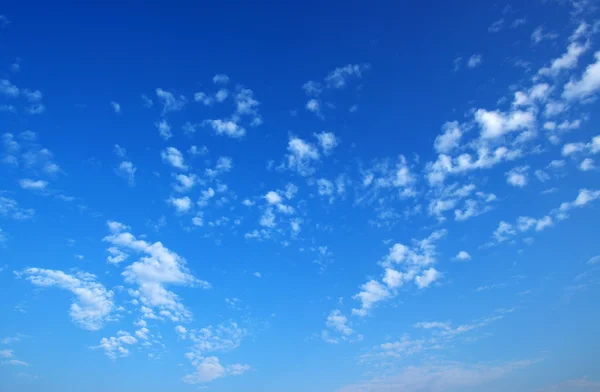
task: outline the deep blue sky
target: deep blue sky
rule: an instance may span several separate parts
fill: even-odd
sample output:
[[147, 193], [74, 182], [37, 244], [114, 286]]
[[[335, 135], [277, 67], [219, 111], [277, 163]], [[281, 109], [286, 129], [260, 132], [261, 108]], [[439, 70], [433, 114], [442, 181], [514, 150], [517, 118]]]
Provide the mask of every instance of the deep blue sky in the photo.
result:
[[596, 162], [600, 147], [597, 97], [600, 89], [599, 4], [593, 0], [485, 2], [301, 2], [127, 3], [9, 2], [0, 9], [0, 391], [130, 390], [301, 391], [599, 391], [598, 294], [600, 251], [597, 244], [599, 184]]

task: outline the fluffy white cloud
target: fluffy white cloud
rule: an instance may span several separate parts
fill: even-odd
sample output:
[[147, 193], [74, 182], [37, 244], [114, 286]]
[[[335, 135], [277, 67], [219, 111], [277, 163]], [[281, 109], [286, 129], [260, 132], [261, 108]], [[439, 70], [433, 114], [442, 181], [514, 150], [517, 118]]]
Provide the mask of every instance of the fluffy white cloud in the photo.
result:
[[500, 31], [501, 31], [504, 26], [504, 19], [500, 18], [502, 19], [497, 20], [491, 24], [488, 28], [488, 32], [492, 33], [496, 33]]
[[561, 71], [570, 69], [574, 68], [577, 64], [580, 56], [588, 50], [590, 46], [589, 41], [582, 44], [577, 42], [571, 42], [567, 48], [567, 52], [560, 57], [553, 60], [549, 67], [545, 67], [539, 70], [538, 74], [545, 76], [554, 76], [558, 75]]
[[130, 352], [125, 346], [128, 345], [132, 345], [137, 343], [137, 339], [129, 334], [128, 332], [122, 331], [118, 331], [116, 337], [102, 338], [99, 345], [92, 348], [100, 348], [104, 349], [105, 353], [109, 358], [114, 359], [118, 357], [123, 357], [128, 356]]
[[158, 98], [163, 104], [163, 115], [169, 112], [182, 110], [186, 103], [187, 103], [187, 99], [182, 94], [178, 97], [174, 94], [168, 91], [159, 88], [156, 89], [156, 94]]
[[564, 85], [563, 97], [570, 100], [577, 99], [584, 99], [590, 96], [600, 89], [600, 50], [595, 55], [596, 62], [588, 66], [582, 76], [579, 80], [571, 80]]
[[135, 184], [135, 173], [137, 169], [131, 161], [122, 161], [119, 165], [117, 169], [117, 174], [126, 179], [127, 179], [129, 187], [130, 186], [134, 186]]
[[161, 157], [164, 162], [169, 164], [175, 168], [182, 170], [187, 170], [188, 167], [184, 164], [184, 159], [182, 153], [177, 149], [173, 147], [168, 147], [161, 152]]
[[229, 95], [229, 91], [226, 89], [221, 89], [215, 94], [215, 98], [218, 102], [222, 102], [226, 100]]
[[579, 168], [582, 171], [589, 171], [594, 169], [595, 167], [595, 163], [593, 159], [589, 158], [586, 158], [580, 163]]
[[320, 114], [320, 102], [316, 99], [311, 99], [309, 100], [308, 100], [305, 106], [306, 110], [307, 110], [316, 114]]
[[287, 164], [288, 169], [296, 171], [301, 175], [305, 176], [312, 175], [316, 170], [313, 164], [319, 161], [320, 157], [318, 150], [314, 145], [303, 140], [297, 137], [290, 137], [288, 144]]
[[551, 32], [545, 32], [543, 26], [539, 26], [532, 32], [531, 36], [531, 40], [533, 44], [537, 44], [545, 40], [552, 40], [557, 38], [558, 34]]
[[318, 140], [318, 142], [324, 153], [324, 154], [328, 155], [339, 143], [339, 139], [331, 132], [322, 132], [314, 135]]
[[9, 80], [5, 79], [0, 79], [0, 93], [9, 98], [15, 98], [19, 96], [20, 92], [19, 88], [11, 83]]
[[468, 59], [467, 66], [470, 68], [475, 68], [481, 65], [483, 58], [481, 54], [474, 54]]
[[302, 87], [305, 92], [308, 96], [319, 96], [321, 93], [323, 89], [322, 85], [320, 83], [313, 81], [307, 81]]
[[155, 123], [155, 125], [159, 133], [159, 135], [165, 140], [167, 140], [173, 136], [171, 131], [171, 127], [166, 120], [162, 120]]
[[361, 291], [352, 298], [360, 300], [361, 304], [361, 308], [356, 308], [352, 309], [352, 314], [363, 317], [367, 315], [369, 310], [373, 307], [374, 304], [390, 297], [391, 294], [387, 287], [375, 280], [371, 280], [361, 286]]
[[471, 259], [471, 257], [469, 253], [465, 251], [460, 251], [455, 257], [456, 260], [462, 261], [466, 261]]
[[188, 191], [196, 184], [197, 178], [195, 174], [191, 174], [187, 175], [183, 174], [178, 174], [174, 176], [177, 181], [177, 183], [172, 187], [178, 192], [186, 192]]
[[184, 213], [188, 212], [191, 208], [192, 204], [191, 199], [187, 196], [179, 198], [173, 197], [169, 197], [171, 198], [167, 199], [167, 203], [171, 205], [175, 208], [178, 213]]
[[111, 106], [114, 112], [118, 114], [121, 112], [121, 108], [120, 104], [114, 101], [111, 101]]
[[218, 158], [214, 168], [209, 168], [205, 169], [205, 174], [209, 177], [214, 178], [224, 173], [230, 172], [233, 167], [233, 162], [232, 158], [222, 156]]
[[422, 272], [422, 275], [415, 277], [415, 283], [419, 289], [428, 287], [437, 280], [441, 277], [441, 273], [432, 267]]
[[71, 275], [59, 270], [54, 270], [35, 268], [28, 268], [19, 273], [19, 276], [23, 277], [35, 285], [41, 287], [55, 287], [69, 291], [74, 295], [74, 300], [70, 308], [70, 315], [74, 323], [83, 329], [92, 330], [99, 330], [109, 317], [113, 309], [113, 292], [108, 290], [101, 284], [96, 282], [96, 276], [91, 274], [82, 272]]
[[434, 147], [438, 153], [447, 153], [459, 147], [463, 132], [458, 122], [446, 122], [442, 128], [443, 133], [437, 136], [434, 143]]
[[212, 381], [216, 379], [224, 377], [228, 375], [241, 375], [250, 369], [250, 365], [234, 364], [226, 367], [222, 365], [217, 357], [212, 356], [208, 357], [197, 358], [192, 361], [196, 369], [195, 373], [184, 376], [184, 382], [192, 384], [204, 383]]
[[[128, 227], [114, 222], [108, 222], [111, 229], [111, 234], [105, 237], [104, 241], [119, 249], [144, 254], [142, 258], [128, 266], [122, 274], [127, 283], [137, 284], [138, 288], [135, 292], [135, 296], [145, 307], [156, 308], [160, 310], [160, 315], [173, 321], [177, 321], [189, 319], [191, 315], [181, 302], [176, 294], [166, 289], [168, 285], [211, 287], [207, 282], [196, 279], [188, 270], [185, 259], [167, 248], [160, 242], [151, 243], [138, 239], [132, 234], [126, 231]], [[151, 311], [146, 313], [152, 315]]]
[[595, 190], [581, 189], [576, 199], [572, 202], [565, 202], [561, 204], [559, 210], [565, 212], [575, 207], [582, 207], [595, 200], [600, 198], [600, 190]]
[[213, 78], [213, 82], [216, 84], [226, 84], [228, 83], [230, 79], [229, 79], [228, 75], [224, 74], [216, 74]]
[[264, 197], [269, 204], [274, 205], [279, 204], [282, 202], [282, 198], [281, 197], [277, 192], [273, 191], [269, 191]]
[[206, 106], [209, 106], [213, 104], [214, 100], [214, 99], [203, 92], [196, 92], [194, 95], [194, 100], [197, 102], [201, 103]]
[[42, 190], [46, 188], [48, 184], [48, 182], [47, 181], [39, 180], [26, 179], [22, 179], [19, 181], [19, 185], [24, 189], [33, 190]]
[[218, 119], [214, 120], [205, 120], [203, 124], [209, 125], [217, 135], [224, 135], [233, 138], [241, 138], [246, 134], [246, 130], [241, 126], [235, 122], [230, 120], [225, 120]]
[[518, 187], [523, 187], [527, 185], [528, 181], [527, 172], [529, 168], [528, 166], [521, 166], [512, 169], [506, 173], [507, 183], [513, 186]]
[[493, 111], [488, 111], [484, 109], [478, 109], [475, 113], [475, 120], [481, 128], [481, 137], [484, 139], [494, 139], [503, 136], [508, 133], [511, 132], [533, 128], [535, 121], [535, 117], [533, 113], [526, 111], [521, 111], [517, 110], [507, 113], [500, 112], [499, 110]]
[[337, 68], [328, 74], [325, 78], [326, 85], [330, 88], [336, 88], [336, 89], [345, 87], [351, 79], [360, 79], [364, 71], [370, 69], [370, 64], [349, 64], [342, 67]]

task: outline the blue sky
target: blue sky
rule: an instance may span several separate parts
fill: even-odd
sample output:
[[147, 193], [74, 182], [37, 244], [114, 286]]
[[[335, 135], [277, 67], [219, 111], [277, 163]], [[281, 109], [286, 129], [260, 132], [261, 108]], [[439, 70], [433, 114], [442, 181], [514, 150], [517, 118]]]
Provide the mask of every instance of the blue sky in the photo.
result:
[[0, 391], [162, 391], [166, 390], [390, 392], [515, 391], [600, 391], [599, 340], [600, 249], [598, 245], [600, 123], [597, 118], [600, 89], [600, 4], [593, 0], [428, 4], [351, 3], [245, 4], [241, 2], [180, 5], [132, 2], [120, 5], [22, 2], [3, 4], [0, 15]]

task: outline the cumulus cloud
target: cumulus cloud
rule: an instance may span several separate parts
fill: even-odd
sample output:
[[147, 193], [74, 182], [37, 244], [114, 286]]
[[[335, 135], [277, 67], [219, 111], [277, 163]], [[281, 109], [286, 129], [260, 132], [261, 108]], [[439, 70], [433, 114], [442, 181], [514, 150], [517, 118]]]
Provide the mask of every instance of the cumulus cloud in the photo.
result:
[[331, 132], [322, 132], [314, 135], [318, 140], [318, 142], [323, 151], [324, 154], [328, 155], [339, 143], [339, 139]]
[[290, 137], [288, 144], [288, 153], [286, 156], [288, 169], [292, 170], [303, 176], [308, 176], [313, 174], [316, 170], [314, 164], [320, 160], [320, 155], [316, 147], [312, 144], [304, 140], [297, 137]]
[[128, 185], [132, 187], [135, 185], [135, 174], [137, 170], [137, 169], [131, 161], [122, 161], [119, 165], [117, 169], [117, 174], [128, 180]]
[[325, 78], [326, 85], [330, 88], [333, 88], [337, 89], [345, 87], [350, 80], [355, 79], [360, 79], [365, 71], [371, 68], [369, 64], [349, 64], [342, 67], [337, 68], [328, 74]]
[[529, 168], [528, 166], [521, 166], [512, 169], [506, 173], [507, 183], [513, 186], [518, 187], [523, 187], [527, 185], [528, 179], [527, 172]]
[[186, 103], [187, 103], [187, 99], [182, 95], [177, 96], [169, 91], [164, 90], [160, 88], [156, 88], [156, 94], [159, 100], [163, 105], [163, 115], [169, 112], [178, 111], [182, 110]]
[[47, 187], [48, 183], [47, 181], [39, 180], [26, 179], [22, 179], [18, 182], [22, 189], [33, 190], [43, 190]]
[[246, 129], [235, 122], [230, 120], [214, 119], [216, 120], [205, 120], [203, 124], [210, 126], [217, 135], [224, 135], [233, 138], [240, 138], [246, 135]]
[[118, 114], [121, 112], [121, 107], [119, 103], [112, 101], [111, 104], [111, 106], [114, 112]]
[[571, 80], [564, 85], [563, 97], [569, 100], [582, 99], [588, 98], [597, 92], [600, 88], [600, 50], [595, 55], [596, 62], [588, 66], [579, 80]]
[[188, 166], [184, 164], [184, 159], [182, 153], [177, 149], [173, 147], [168, 147], [161, 152], [161, 157], [163, 162], [167, 163], [173, 167], [182, 170], [187, 170]]
[[177, 197], [171, 197], [167, 199], [167, 203], [171, 205], [175, 208], [178, 213], [184, 213], [188, 212], [191, 208], [192, 204], [191, 200], [189, 197], [185, 196], [186, 197], [175, 198]]
[[471, 259], [471, 257], [469, 253], [463, 250], [464, 251], [460, 251], [455, 257], [456, 260], [463, 261], [467, 261]]
[[474, 54], [468, 59], [467, 66], [470, 68], [475, 68], [481, 65], [483, 58], [481, 54]]
[[166, 286], [197, 286], [209, 289], [209, 284], [194, 277], [187, 268], [185, 259], [167, 248], [160, 242], [150, 243], [137, 238], [128, 231], [128, 227], [117, 222], [108, 222], [111, 233], [102, 240], [123, 252], [140, 253], [144, 256], [124, 269], [123, 275], [127, 283], [137, 285], [137, 289], [132, 293], [141, 303], [144, 307], [159, 309], [160, 316], [175, 321], [188, 320], [192, 314], [184, 307], [179, 298], [174, 292], [167, 290]]
[[159, 135], [165, 140], [167, 140], [172, 137], [171, 127], [166, 120], [162, 120], [155, 123], [155, 125], [159, 133]]
[[69, 291], [73, 294], [74, 300], [70, 308], [70, 315], [73, 322], [81, 328], [94, 331], [94, 330], [100, 330], [109, 317], [113, 309], [113, 292], [108, 290], [101, 284], [96, 281], [96, 276], [91, 274], [82, 272], [71, 275], [59, 270], [54, 270], [35, 268], [27, 268], [18, 274], [38, 287], [55, 287]]

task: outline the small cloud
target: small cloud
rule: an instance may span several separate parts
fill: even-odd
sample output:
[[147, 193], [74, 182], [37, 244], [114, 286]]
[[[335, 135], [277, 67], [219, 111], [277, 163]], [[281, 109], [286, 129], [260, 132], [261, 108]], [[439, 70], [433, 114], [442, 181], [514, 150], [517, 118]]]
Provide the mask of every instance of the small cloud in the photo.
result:
[[254, 272], [254, 273], [253, 275], [258, 278], [262, 278], [260, 277], [262, 276], [260, 272]]
[[500, 19], [492, 23], [488, 28], [488, 32], [492, 33], [496, 33], [502, 30], [502, 29], [504, 25], [504, 19]]
[[456, 255], [455, 259], [461, 261], [467, 261], [471, 259], [471, 257], [469, 253], [465, 251], [461, 251]]
[[483, 59], [481, 54], [474, 54], [468, 59], [467, 66], [470, 68], [475, 68], [481, 65]]
[[119, 114], [121, 112], [121, 108], [120, 104], [114, 101], [112, 101], [111, 104], [111, 106], [115, 113]]
[[49, 182], [41, 180], [21, 179], [19, 183], [22, 189], [33, 190], [42, 190], [46, 188]]

